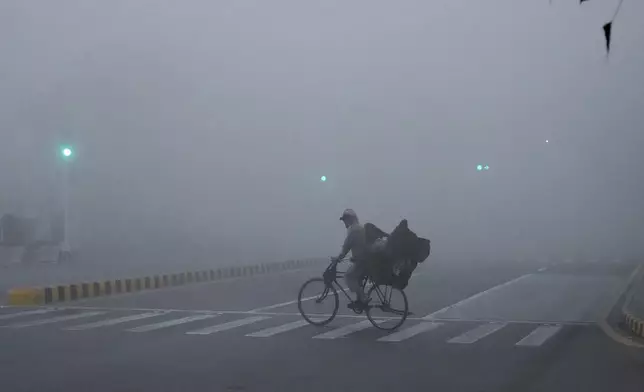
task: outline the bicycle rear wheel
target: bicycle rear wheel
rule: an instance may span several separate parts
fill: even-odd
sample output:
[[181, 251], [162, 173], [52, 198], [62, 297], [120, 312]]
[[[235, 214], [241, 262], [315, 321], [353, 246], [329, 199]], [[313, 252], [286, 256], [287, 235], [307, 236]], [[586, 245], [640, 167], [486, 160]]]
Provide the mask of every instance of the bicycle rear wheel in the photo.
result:
[[371, 323], [377, 328], [382, 330], [391, 331], [396, 329], [404, 323], [409, 313], [407, 296], [403, 290], [387, 285], [378, 285], [374, 284], [369, 290], [367, 294], [367, 298], [371, 298], [371, 302], [366, 314]]
[[303, 284], [298, 294], [298, 308], [302, 316], [308, 323], [318, 326], [324, 326], [333, 320], [337, 314], [339, 307], [339, 299], [337, 291], [332, 285], [326, 285], [324, 278], [312, 278]]

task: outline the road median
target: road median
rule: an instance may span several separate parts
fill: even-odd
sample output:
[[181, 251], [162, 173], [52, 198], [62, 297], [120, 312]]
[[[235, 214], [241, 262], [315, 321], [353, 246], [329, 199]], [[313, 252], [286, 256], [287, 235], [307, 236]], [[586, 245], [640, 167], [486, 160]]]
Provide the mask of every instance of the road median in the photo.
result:
[[156, 274], [118, 279], [101, 280], [34, 287], [17, 287], [9, 290], [7, 301], [9, 305], [42, 305], [129, 293], [150, 290], [235, 278], [256, 276], [303, 268], [320, 263], [320, 259], [303, 259], [250, 265], [230, 266], [213, 269], [206, 269], [173, 273]]
[[633, 334], [638, 337], [644, 338], [644, 268], [640, 267], [627, 294], [622, 310], [622, 315], [625, 326], [629, 333]]

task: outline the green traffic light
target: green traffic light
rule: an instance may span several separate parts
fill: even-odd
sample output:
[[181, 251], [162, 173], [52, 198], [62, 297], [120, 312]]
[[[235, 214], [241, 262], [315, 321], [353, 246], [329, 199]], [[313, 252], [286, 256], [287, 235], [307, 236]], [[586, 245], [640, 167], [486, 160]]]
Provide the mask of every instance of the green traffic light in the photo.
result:
[[322, 182], [326, 182], [327, 178], [327, 177], [323, 175], [322, 177], [321, 175], [320, 181]]
[[476, 170], [478, 171], [482, 171], [483, 169], [483, 165], [477, 165]]
[[64, 160], [72, 160], [74, 155], [74, 151], [72, 147], [68, 145], [62, 145], [64, 146], [60, 146], [60, 154]]

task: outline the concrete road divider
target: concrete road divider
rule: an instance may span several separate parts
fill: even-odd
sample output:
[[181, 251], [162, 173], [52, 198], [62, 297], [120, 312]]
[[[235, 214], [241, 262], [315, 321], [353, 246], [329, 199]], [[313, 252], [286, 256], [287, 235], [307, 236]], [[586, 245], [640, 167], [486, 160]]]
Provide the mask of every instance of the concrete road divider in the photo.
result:
[[630, 313], [624, 313], [625, 322], [630, 332], [640, 337], [644, 337], [644, 318], [641, 318]]
[[10, 289], [8, 293], [8, 304], [13, 305], [40, 305], [113, 295], [155, 289], [234, 278], [261, 275], [302, 268], [319, 264], [329, 261], [322, 259], [306, 259], [304, 260], [290, 260], [282, 262], [225, 267], [213, 269], [165, 274], [158, 274], [146, 276], [120, 279], [73, 283], [53, 286], [17, 288]]
[[641, 265], [627, 294], [622, 310], [623, 320], [628, 331], [638, 337], [644, 337], [644, 269]]

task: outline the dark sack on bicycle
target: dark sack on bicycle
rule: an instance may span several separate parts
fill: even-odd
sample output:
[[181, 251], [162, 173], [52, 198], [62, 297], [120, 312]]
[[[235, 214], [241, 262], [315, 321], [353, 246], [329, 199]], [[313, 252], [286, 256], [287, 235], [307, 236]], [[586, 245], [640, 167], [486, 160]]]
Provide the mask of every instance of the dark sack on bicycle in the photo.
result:
[[417, 263], [421, 263], [429, 257], [431, 250], [431, 240], [423, 238], [418, 238], [416, 245], [415, 251], [415, 255], [411, 260]]
[[390, 285], [392, 281], [392, 261], [385, 252], [375, 252], [370, 255], [369, 260], [367, 264], [367, 268], [369, 276], [373, 279], [376, 284], [386, 285]]
[[411, 261], [401, 261], [394, 264], [390, 284], [394, 287], [402, 290], [402, 289], [406, 288], [408, 284], [413, 272], [417, 268], [418, 263]]
[[387, 254], [394, 260], [408, 260], [416, 263], [420, 263], [427, 259], [430, 253], [431, 245], [430, 240], [418, 237], [414, 232], [409, 229], [407, 220], [402, 220], [396, 228], [392, 232], [387, 241]]
[[387, 244], [387, 252], [392, 262], [390, 272], [390, 284], [397, 288], [404, 289], [408, 284], [413, 272], [417, 267], [417, 265], [427, 259], [431, 250], [431, 242], [427, 239], [418, 237], [414, 232], [409, 229], [407, 220], [402, 220], [389, 236]]
[[375, 241], [379, 239], [388, 237], [390, 235], [371, 223], [365, 223], [364, 225], [366, 244], [369, 245], [374, 245]]
[[386, 252], [392, 260], [410, 260], [414, 255], [415, 244], [418, 238], [416, 234], [409, 229], [407, 219], [401, 221], [391, 233], [387, 241]]

